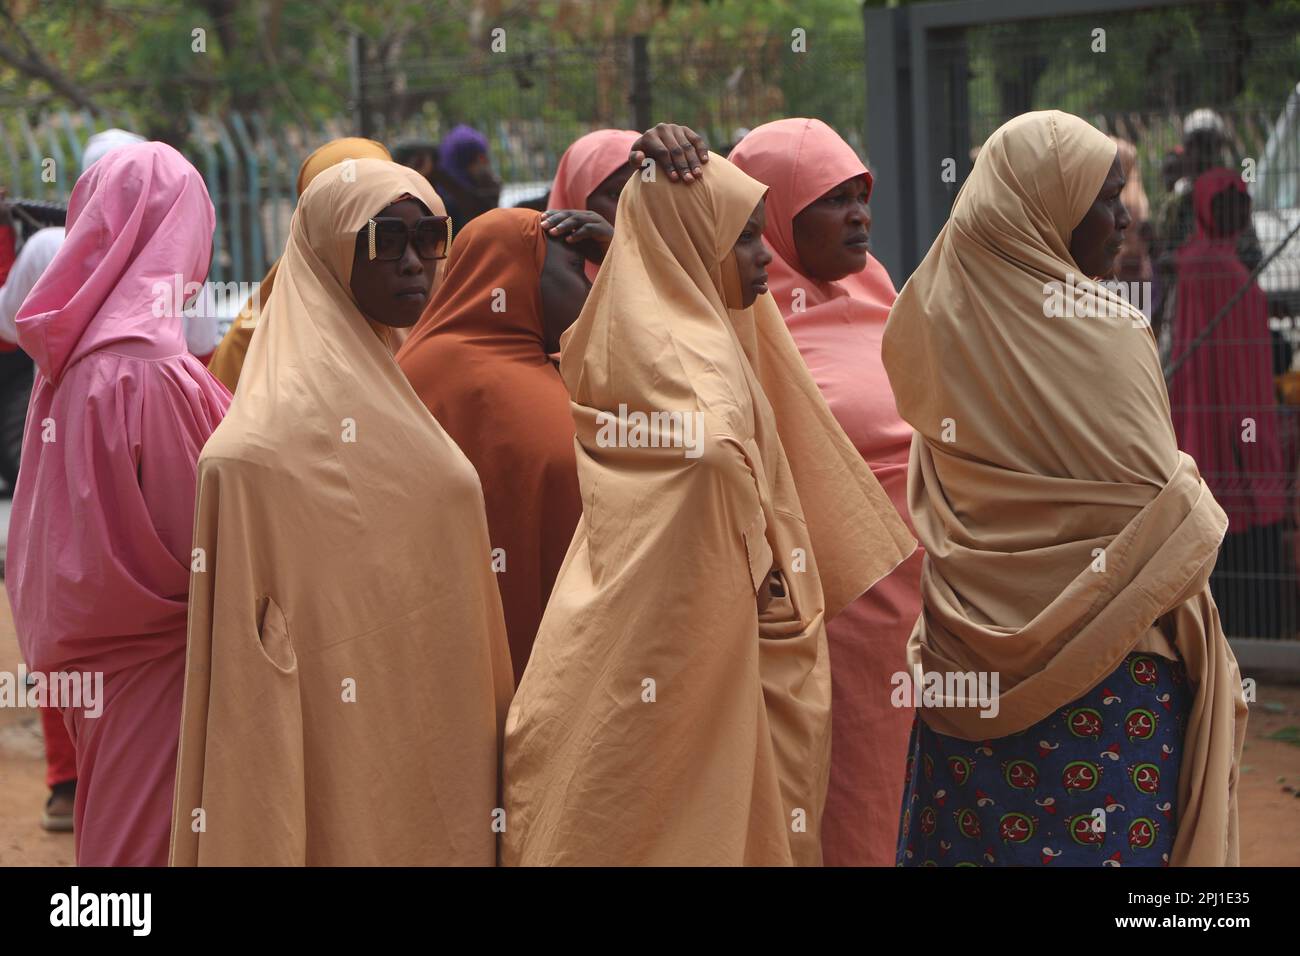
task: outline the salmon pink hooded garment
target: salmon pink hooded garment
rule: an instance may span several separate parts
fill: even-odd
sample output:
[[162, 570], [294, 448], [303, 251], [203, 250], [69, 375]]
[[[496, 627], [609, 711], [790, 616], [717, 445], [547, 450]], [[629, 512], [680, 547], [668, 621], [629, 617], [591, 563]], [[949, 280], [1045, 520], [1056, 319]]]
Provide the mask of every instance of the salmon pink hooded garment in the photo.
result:
[[[574, 141], [566, 150], [558, 164], [548, 202], [550, 210], [588, 210], [588, 199], [606, 179], [618, 170], [627, 168], [632, 146], [641, 134], [631, 130], [603, 129], [588, 133]], [[586, 275], [593, 283], [599, 270], [599, 264], [588, 261], [585, 266]]]
[[78, 865], [166, 865], [185, 660], [187, 607], [197, 455], [229, 405], [229, 392], [187, 351], [179, 304], [168, 300], [166, 291], [207, 277], [215, 215], [201, 176], [177, 151], [162, 143], [144, 143], [115, 150], [81, 176], [70, 199], [65, 242], [20, 309], [16, 320], [17, 340], [37, 366], [11, 520], [6, 581], [23, 657], [33, 670], [103, 675], [102, 713], [94, 717], [92, 708], [65, 708], [64, 716], [77, 751], [75, 838]]
[[[864, 270], [831, 283], [812, 278], [798, 256], [794, 238], [794, 218], [818, 198], [848, 179], [866, 175], [869, 193], [873, 178], [852, 148], [829, 126], [817, 119], [789, 118], [755, 127], [728, 157], [746, 173], [768, 186], [764, 239], [774, 258], [768, 267], [769, 287], [803, 358], [832, 412], [902, 516], [907, 519], [906, 482], [912, 428], [899, 416], [880, 354], [884, 326], [896, 294], [885, 268], [869, 253]], [[832, 679], [832, 758], [822, 835], [825, 866], [893, 866], [913, 707], [908, 699], [894, 706], [892, 675], [907, 671], [906, 644], [920, 609], [919, 582], [923, 551], [919, 547], [900, 566], [827, 623]]]

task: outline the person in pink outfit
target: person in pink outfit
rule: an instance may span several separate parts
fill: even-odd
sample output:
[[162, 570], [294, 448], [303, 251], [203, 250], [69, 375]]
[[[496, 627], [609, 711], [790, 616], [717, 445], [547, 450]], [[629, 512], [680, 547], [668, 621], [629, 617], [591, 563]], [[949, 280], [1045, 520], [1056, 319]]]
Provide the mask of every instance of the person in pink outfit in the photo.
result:
[[163, 143], [142, 143], [113, 150], [78, 179], [69, 203], [66, 240], [16, 315], [17, 339], [37, 365], [11, 519], [6, 582], [23, 657], [34, 671], [81, 675], [89, 686], [102, 674], [102, 699], [96, 708], [64, 707], [64, 719], [76, 750], [75, 843], [78, 865], [166, 865], [185, 662], [188, 582], [193, 558], [191, 553], [196, 467], [199, 452], [229, 405], [229, 393], [186, 348], [180, 302], [170, 301], [173, 288], [205, 279], [210, 262], [214, 212], [201, 176], [178, 152]]
[[[566, 150], [559, 161], [548, 201], [548, 214], [543, 220], [543, 227], [552, 234], [563, 235], [570, 230], [557, 231], [566, 218], [564, 211], [585, 210], [595, 213], [611, 226], [615, 225], [616, 211], [621, 191], [637, 168], [629, 160], [631, 150], [642, 134], [630, 130], [602, 129], [588, 133], [574, 141]], [[600, 265], [590, 260], [584, 265], [588, 278], [594, 283]]]
[[[764, 238], [774, 259], [767, 269], [770, 288], [804, 360], [836, 418], [904, 518], [908, 516], [906, 482], [912, 429], [900, 418], [880, 355], [882, 334], [896, 291], [885, 269], [868, 251], [872, 176], [850, 146], [826, 124], [816, 119], [792, 118], [757, 126], [741, 140], [728, 157], [739, 168], [769, 187]], [[906, 644], [920, 611], [919, 582], [923, 551], [919, 547], [906, 561], [827, 624], [832, 676], [832, 756], [829, 789], [821, 828], [825, 866], [893, 866], [906, 758], [913, 717], [909, 694], [903, 706], [895, 706], [893, 675], [907, 671]]]

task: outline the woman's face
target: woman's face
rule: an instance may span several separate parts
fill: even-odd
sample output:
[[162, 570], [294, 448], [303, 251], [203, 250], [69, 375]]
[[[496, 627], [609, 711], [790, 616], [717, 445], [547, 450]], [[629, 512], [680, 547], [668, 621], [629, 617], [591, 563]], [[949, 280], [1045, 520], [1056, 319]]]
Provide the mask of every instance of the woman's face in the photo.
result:
[[598, 214], [613, 226], [615, 222], [616, 210], [621, 191], [637, 168], [630, 166], [624, 168], [620, 168], [608, 176], [591, 192], [586, 201], [586, 208]]
[[863, 270], [867, 265], [871, 217], [867, 202], [869, 191], [867, 176], [861, 175], [844, 181], [811, 203], [793, 218], [793, 231], [796, 250], [800, 261], [809, 276], [820, 281], [835, 281]]
[[[369, 259], [368, 226], [359, 231], [350, 280], [350, 287], [360, 310], [370, 320], [392, 327], [410, 327], [418, 320], [429, 298], [437, 261], [420, 259], [413, 241], [408, 241], [400, 257], [396, 259]], [[418, 200], [406, 199], [390, 205], [377, 213], [373, 218], [399, 219], [409, 229], [420, 219], [431, 214]]]
[[559, 238], [547, 237], [545, 258], [540, 278], [540, 289], [545, 350], [550, 354], [559, 351], [559, 337], [576, 321], [591, 289], [591, 284], [585, 273], [586, 257], [572, 245]]
[[768, 291], [767, 266], [773, 258], [761, 239], [765, 225], [765, 199], [760, 199], [744, 226], [733, 248], [739, 272], [743, 309], [751, 306], [758, 296]]
[[1090, 278], [1106, 278], [1112, 275], [1115, 259], [1125, 238], [1125, 231], [1132, 221], [1120, 198], [1120, 193], [1126, 182], [1117, 155], [1095, 200], [1071, 235], [1069, 251], [1079, 268]]

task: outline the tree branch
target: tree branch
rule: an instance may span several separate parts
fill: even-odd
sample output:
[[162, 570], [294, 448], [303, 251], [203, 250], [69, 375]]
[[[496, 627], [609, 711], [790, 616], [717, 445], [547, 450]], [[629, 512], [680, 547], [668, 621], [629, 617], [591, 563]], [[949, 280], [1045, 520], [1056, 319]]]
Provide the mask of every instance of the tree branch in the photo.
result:
[[25, 52], [15, 48], [4, 40], [0, 40], [0, 58], [6, 61], [21, 73], [31, 76], [43, 81], [57, 93], [79, 106], [97, 115], [103, 112], [100, 107], [59, 70], [41, 57], [36, 46], [17, 23], [5, 3], [0, 3], [0, 18], [8, 23], [25, 48]]

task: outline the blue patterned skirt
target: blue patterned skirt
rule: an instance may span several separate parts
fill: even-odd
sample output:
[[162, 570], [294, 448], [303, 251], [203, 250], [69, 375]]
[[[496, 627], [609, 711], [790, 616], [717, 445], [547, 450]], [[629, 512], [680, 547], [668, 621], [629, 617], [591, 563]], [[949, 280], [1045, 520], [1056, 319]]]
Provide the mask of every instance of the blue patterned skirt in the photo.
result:
[[973, 742], [934, 732], [919, 716], [915, 719], [909, 750], [897, 859], [899, 866], [1166, 866], [1176, 833], [1175, 805], [1185, 722], [1193, 700], [1184, 665], [1154, 655], [1132, 654], [1092, 691], [1024, 731], [1004, 738]]

